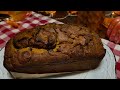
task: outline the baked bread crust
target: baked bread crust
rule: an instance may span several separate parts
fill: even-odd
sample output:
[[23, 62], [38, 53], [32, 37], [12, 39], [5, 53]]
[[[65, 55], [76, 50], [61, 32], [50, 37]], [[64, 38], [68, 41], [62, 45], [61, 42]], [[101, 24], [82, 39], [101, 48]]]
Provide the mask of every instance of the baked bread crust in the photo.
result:
[[49, 24], [41, 26], [38, 26], [32, 29], [26, 30], [17, 34], [16, 36], [10, 39], [7, 43], [5, 48], [4, 63], [5, 68], [9, 71], [23, 73], [39, 74], [46, 73], [51, 73], [68, 72], [88, 70], [96, 68], [98, 66], [105, 55], [105, 49], [104, 49], [101, 41], [97, 34], [96, 34], [87, 28], [79, 25], [79, 26], [63, 24], [56, 24], [52, 23], [54, 24]]

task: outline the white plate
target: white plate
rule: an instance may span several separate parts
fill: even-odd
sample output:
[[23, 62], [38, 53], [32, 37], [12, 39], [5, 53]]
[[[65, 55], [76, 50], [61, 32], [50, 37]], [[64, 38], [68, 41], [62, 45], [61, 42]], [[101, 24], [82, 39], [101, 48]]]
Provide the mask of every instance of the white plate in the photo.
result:
[[[84, 72], [81, 73], [81, 72], [72, 73], [60, 75], [56, 75], [48, 77], [44, 77], [44, 78], [49, 79], [116, 79], [115, 70], [115, 60], [114, 56], [112, 52], [109, 48], [108, 46], [104, 45], [104, 47], [106, 50], [106, 54], [98, 68], [96, 68], [96, 69]], [[4, 47], [0, 52], [0, 79], [12, 79], [12, 78], [8, 71], [4, 68], [3, 64], [4, 56], [4, 49], [5, 51]]]

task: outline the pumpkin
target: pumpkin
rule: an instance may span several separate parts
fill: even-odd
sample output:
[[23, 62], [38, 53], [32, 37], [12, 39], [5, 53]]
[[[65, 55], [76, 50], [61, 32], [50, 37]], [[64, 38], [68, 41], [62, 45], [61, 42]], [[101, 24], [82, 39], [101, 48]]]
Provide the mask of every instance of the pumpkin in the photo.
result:
[[108, 37], [110, 41], [112, 41], [118, 44], [120, 44], [120, 17], [117, 17], [113, 19], [110, 23], [108, 27], [107, 34]]

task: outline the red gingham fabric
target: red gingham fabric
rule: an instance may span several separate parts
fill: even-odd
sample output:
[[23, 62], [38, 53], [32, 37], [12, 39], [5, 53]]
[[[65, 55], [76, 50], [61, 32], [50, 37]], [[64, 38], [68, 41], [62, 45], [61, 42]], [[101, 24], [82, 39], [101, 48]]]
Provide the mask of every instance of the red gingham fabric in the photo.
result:
[[115, 57], [116, 61], [116, 75], [117, 79], [120, 79], [120, 45], [114, 43], [104, 39], [102, 39], [102, 42], [108, 46], [112, 51]]
[[[39, 25], [43, 25], [48, 23], [52, 23], [54, 22], [60, 24], [64, 24], [60, 22], [50, 18], [46, 16], [44, 16], [40, 14], [38, 14], [34, 12], [32, 12], [32, 14], [26, 18], [25, 19], [25, 20], [18, 22], [21, 26], [18, 28], [14, 28], [9, 25], [4, 21], [0, 22], [0, 46], [1, 50], [4, 46], [5, 47], [6, 44], [9, 39], [15, 35], [15, 34], [25, 30], [26, 28], [29, 29]], [[116, 76], [119, 80], [120, 78], [120, 45], [114, 44], [114, 43], [104, 39], [102, 39], [102, 42], [105, 44], [112, 50], [116, 60]]]

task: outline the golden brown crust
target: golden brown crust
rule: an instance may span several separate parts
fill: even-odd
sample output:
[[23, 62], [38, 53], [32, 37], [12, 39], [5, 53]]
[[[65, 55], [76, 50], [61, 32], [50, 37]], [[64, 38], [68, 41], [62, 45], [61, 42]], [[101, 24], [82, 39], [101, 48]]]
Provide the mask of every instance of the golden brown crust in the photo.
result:
[[15, 37], [8, 41], [5, 48], [4, 65], [8, 70], [13, 72], [30, 73], [49, 73], [64, 72], [68, 72], [82, 70], [86, 70], [95, 68], [98, 66], [105, 54], [105, 51], [101, 42], [100, 38], [95, 33], [91, 32], [88, 28], [81, 26], [76, 26], [64, 24], [65, 25], [61, 24], [57, 25], [58, 24], [46, 24], [48, 25], [39, 26], [35, 28], [27, 30], [17, 34]]

